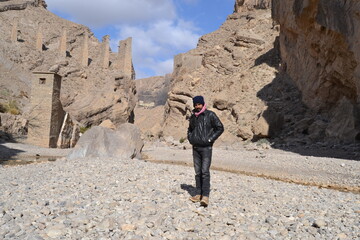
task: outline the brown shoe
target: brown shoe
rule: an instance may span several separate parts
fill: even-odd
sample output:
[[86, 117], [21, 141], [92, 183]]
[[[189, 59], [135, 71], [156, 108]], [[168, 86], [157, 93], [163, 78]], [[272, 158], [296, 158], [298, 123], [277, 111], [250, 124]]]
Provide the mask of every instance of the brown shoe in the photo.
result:
[[204, 207], [207, 207], [209, 203], [209, 197], [204, 197], [206, 196], [202, 197], [201, 202], [200, 200], [200, 205]]
[[202, 197], [201, 195], [198, 195], [191, 197], [188, 199], [195, 203], [196, 202], [201, 202], [199, 201], [203, 198]]

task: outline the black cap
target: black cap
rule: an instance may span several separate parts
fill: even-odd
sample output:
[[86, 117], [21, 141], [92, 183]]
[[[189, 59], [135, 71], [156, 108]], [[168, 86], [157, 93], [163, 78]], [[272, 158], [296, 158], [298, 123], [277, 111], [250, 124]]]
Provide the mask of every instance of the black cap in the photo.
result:
[[194, 105], [198, 103], [204, 105], [205, 104], [203, 96], [195, 96], [193, 99], [193, 105], [196, 106]]

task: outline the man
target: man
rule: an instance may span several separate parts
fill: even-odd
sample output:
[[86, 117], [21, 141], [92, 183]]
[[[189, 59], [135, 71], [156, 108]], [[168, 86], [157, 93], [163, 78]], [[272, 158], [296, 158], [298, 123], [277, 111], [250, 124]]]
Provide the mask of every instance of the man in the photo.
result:
[[223, 125], [215, 113], [207, 109], [204, 100], [203, 96], [195, 96], [193, 100], [194, 109], [189, 121], [187, 136], [190, 143], [193, 147], [193, 159], [195, 172], [196, 190], [196, 195], [189, 198], [193, 202], [200, 202], [201, 205], [205, 207], [209, 205], [210, 181], [210, 169], [212, 154], [212, 147], [216, 139], [223, 133], [224, 129]]

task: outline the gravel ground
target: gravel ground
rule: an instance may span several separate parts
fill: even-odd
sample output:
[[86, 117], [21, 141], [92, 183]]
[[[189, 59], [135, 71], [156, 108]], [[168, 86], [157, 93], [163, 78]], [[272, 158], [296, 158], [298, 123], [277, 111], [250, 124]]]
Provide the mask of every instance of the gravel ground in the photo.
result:
[[338, 191], [288, 183], [261, 178], [213, 170], [212, 175], [212, 189], [209, 206], [204, 208], [187, 200], [193, 191], [194, 177], [193, 168], [176, 165], [157, 164], [141, 160], [103, 159], [85, 159], [68, 161], [64, 158], [53, 162], [0, 168], [0, 239], [360, 239], [360, 194]]

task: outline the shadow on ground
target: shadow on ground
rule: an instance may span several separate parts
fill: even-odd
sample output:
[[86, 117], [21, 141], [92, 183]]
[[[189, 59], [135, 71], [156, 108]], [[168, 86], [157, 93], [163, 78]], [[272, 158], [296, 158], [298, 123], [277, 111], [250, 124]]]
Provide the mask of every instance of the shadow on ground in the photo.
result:
[[[290, 77], [286, 72], [286, 65], [281, 67], [277, 41], [275, 41], [274, 48], [269, 51], [255, 60], [255, 66], [262, 64], [266, 64], [277, 69], [278, 73], [271, 83], [267, 85], [257, 93], [257, 97], [263, 100], [267, 104], [268, 108], [263, 114], [270, 127], [269, 131], [272, 138], [267, 140], [272, 143], [273, 148], [296, 153], [305, 156], [311, 156], [337, 158], [360, 161], [360, 143], [344, 143], [337, 140], [326, 137], [325, 130], [330, 120], [327, 113], [315, 112], [307, 107], [302, 101], [302, 95]], [[255, 136], [253, 140], [258, 141], [262, 136]]]
[[19, 153], [23, 152], [22, 150], [14, 149], [12, 149], [4, 145], [7, 142], [15, 142], [10, 134], [8, 134], [0, 130], [0, 164], [3, 164], [5, 161], [14, 159]]
[[196, 188], [194, 186], [186, 184], [182, 184], [180, 185], [181, 189], [186, 190], [188, 192], [190, 196], [195, 196], [196, 194]]

